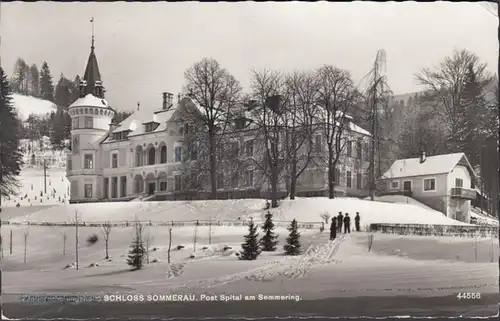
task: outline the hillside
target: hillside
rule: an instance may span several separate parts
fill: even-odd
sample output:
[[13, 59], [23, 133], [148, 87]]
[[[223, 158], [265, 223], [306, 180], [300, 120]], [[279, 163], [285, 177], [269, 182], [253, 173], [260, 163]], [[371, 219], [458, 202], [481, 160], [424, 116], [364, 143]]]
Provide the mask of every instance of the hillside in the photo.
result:
[[27, 119], [30, 114], [33, 114], [41, 116], [45, 115], [53, 111], [55, 112], [57, 108], [55, 104], [49, 101], [37, 98], [30, 96], [26, 96], [14, 93], [12, 95], [12, 102], [14, 107], [17, 111], [19, 118], [23, 121]]

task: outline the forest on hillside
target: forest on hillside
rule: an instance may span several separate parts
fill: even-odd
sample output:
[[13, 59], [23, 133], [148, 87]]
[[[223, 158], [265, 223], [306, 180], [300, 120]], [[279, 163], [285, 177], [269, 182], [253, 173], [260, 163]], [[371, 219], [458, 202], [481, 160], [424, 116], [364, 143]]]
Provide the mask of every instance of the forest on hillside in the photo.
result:
[[[48, 62], [44, 61], [41, 68], [34, 64], [27, 63], [23, 58], [18, 58], [15, 64], [13, 74], [10, 78], [9, 83], [13, 93], [34, 97], [53, 102], [57, 107], [56, 111], [44, 116], [31, 114], [25, 122], [20, 124], [21, 128], [21, 138], [33, 140], [39, 140], [44, 136], [50, 137], [54, 149], [70, 148], [70, 146], [65, 146], [64, 142], [70, 140], [71, 120], [67, 110], [70, 105], [79, 98], [80, 93], [79, 86], [81, 80], [79, 76], [71, 77], [67, 77], [63, 74], [61, 74], [55, 85]], [[124, 112], [117, 112], [114, 122], [120, 122], [131, 114]]]

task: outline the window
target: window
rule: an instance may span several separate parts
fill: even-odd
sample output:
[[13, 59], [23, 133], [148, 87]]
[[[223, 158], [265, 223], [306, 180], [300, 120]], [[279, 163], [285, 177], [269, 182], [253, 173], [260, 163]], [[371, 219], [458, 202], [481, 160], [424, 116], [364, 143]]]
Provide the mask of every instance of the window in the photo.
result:
[[163, 164], [167, 162], [167, 148], [166, 146], [162, 146], [160, 150], [160, 163]]
[[218, 173], [217, 175], [217, 179], [216, 183], [217, 185], [217, 189], [223, 189], [224, 187], [224, 174], [222, 173]]
[[84, 197], [87, 198], [92, 198], [92, 184], [85, 184], [84, 187]]
[[113, 198], [117, 198], [118, 196], [118, 178], [116, 177], [112, 177], [111, 190], [112, 188], [111, 197]]
[[363, 189], [362, 182], [362, 174], [360, 173], [359, 172], [356, 176], [356, 188], [360, 190]]
[[340, 186], [341, 178], [340, 180], [341, 173], [339, 169], [337, 167], [335, 170], [335, 174], [334, 181], [335, 185]]
[[184, 135], [188, 135], [189, 133], [189, 129], [190, 131], [189, 125], [188, 123], [184, 123]]
[[237, 157], [239, 153], [239, 146], [238, 142], [231, 142], [230, 144], [230, 148], [231, 152], [230, 152], [232, 157]]
[[137, 166], [142, 166], [143, 164], [143, 152], [141, 147], [140, 147], [136, 149], [135, 160], [136, 167]]
[[399, 189], [399, 181], [391, 181], [391, 189]]
[[89, 116], [85, 116], [85, 128], [88, 129], [92, 129], [94, 127], [93, 124], [93, 117]]
[[118, 166], [118, 155], [117, 153], [113, 153], [112, 156], [111, 162], [112, 168], [117, 168]]
[[104, 184], [103, 191], [104, 197], [105, 199], [109, 198], [109, 178], [104, 178]]
[[352, 173], [351, 171], [347, 171], [346, 180], [347, 178], [346, 187], [348, 188], [352, 188]]
[[174, 161], [177, 162], [181, 162], [182, 160], [182, 147], [175, 147], [174, 157]]
[[161, 182], [160, 183], [160, 191], [166, 191], [167, 189], [167, 182], [163, 181]]
[[412, 191], [412, 181], [404, 181], [403, 184], [403, 190], [406, 191]]
[[364, 159], [365, 161], [369, 161], [370, 159], [370, 147], [369, 143], [365, 143], [364, 146], [365, 144], [364, 151]]
[[181, 180], [181, 175], [175, 175], [174, 178], [174, 190], [176, 191], [180, 191], [182, 186], [181, 185], [182, 181]]
[[74, 117], [72, 120], [72, 128], [73, 130], [78, 129], [79, 129], [79, 119], [81, 118], [77, 117]]
[[245, 152], [247, 157], [252, 157], [253, 155], [253, 142], [252, 140], [245, 142]]
[[463, 179], [460, 178], [456, 178], [455, 181], [455, 187], [459, 188], [463, 188]]
[[240, 118], [235, 121], [235, 128], [236, 130], [240, 130], [244, 129], [246, 124], [245, 123], [245, 118]]
[[120, 196], [123, 197], [127, 196], [127, 178], [126, 176], [122, 176], [121, 179], [121, 185]]
[[321, 152], [322, 148], [322, 144], [321, 135], [316, 135], [315, 138], [314, 152], [318, 153]]
[[245, 173], [245, 180], [246, 186], [253, 186], [253, 170], [246, 170]]
[[190, 160], [194, 161], [197, 160], [197, 146], [192, 146], [190, 154]]
[[361, 142], [357, 142], [356, 148], [357, 158], [361, 160], [362, 158], [362, 146]]
[[235, 172], [231, 178], [231, 187], [233, 188], [237, 188], [239, 185], [239, 176], [238, 172]]
[[347, 155], [348, 157], [352, 157], [352, 141], [348, 141], [347, 144]]
[[84, 169], [93, 169], [93, 155], [91, 154], [85, 154], [84, 157]]
[[436, 186], [435, 185], [435, 179], [433, 178], [431, 179], [424, 179], [424, 191], [435, 191]]
[[154, 147], [151, 147], [148, 152], [148, 165], [154, 165], [155, 163], [156, 152]]
[[159, 124], [154, 122], [150, 122], [150, 123], [145, 124], [145, 132], [151, 132], [155, 130], [159, 125]]

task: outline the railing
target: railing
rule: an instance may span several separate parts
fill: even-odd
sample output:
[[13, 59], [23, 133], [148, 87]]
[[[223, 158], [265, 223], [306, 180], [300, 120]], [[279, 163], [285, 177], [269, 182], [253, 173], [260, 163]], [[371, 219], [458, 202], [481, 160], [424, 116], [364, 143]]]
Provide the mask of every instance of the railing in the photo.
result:
[[476, 198], [476, 192], [475, 190], [458, 187], [454, 187], [456, 188], [451, 188], [451, 197], [456, 198], [460, 198], [464, 199], [475, 200]]
[[[247, 226], [251, 220], [223, 221], [225, 220], [200, 220], [178, 221], [154, 221], [151, 220], [147, 221], [137, 221], [145, 226], [156, 227], [178, 227], [201, 226]], [[25, 226], [40, 226], [63, 227], [72, 227], [76, 226], [75, 222], [32, 222], [28, 221], [22, 222], [15, 222], [2, 220], [0, 225]], [[136, 221], [113, 221], [107, 222], [103, 221], [83, 222], [78, 223], [78, 227], [102, 227], [108, 224], [112, 227], [133, 227]], [[324, 222], [297, 222], [298, 228], [305, 229], [320, 229], [324, 228]], [[276, 227], [289, 227], [291, 222], [292, 221], [272, 221]], [[254, 223], [261, 225], [263, 220], [254, 220]]]
[[379, 224], [375, 223], [370, 225], [370, 231], [375, 232], [403, 235], [439, 236], [473, 237], [489, 237], [498, 238], [498, 227], [492, 226], [483, 226], [437, 225], [413, 224]]

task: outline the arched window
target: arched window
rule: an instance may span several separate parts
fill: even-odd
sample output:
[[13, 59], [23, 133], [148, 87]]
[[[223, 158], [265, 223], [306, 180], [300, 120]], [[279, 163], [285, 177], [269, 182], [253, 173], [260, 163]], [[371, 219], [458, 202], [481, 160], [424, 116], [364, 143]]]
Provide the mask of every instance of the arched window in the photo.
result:
[[135, 165], [138, 166], [142, 166], [143, 164], [143, 153], [141, 145], [136, 148], [135, 161]]
[[167, 161], [167, 148], [166, 146], [162, 146], [160, 152], [160, 162], [161, 164], [165, 164]]
[[156, 155], [155, 148], [153, 147], [151, 147], [148, 152], [148, 165], [154, 165], [155, 163], [155, 159]]

